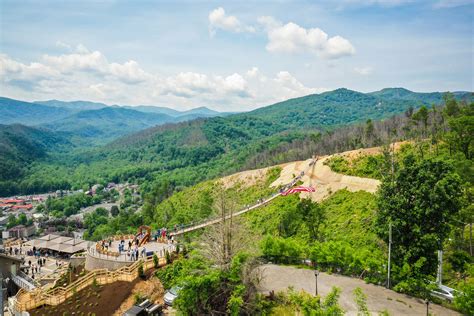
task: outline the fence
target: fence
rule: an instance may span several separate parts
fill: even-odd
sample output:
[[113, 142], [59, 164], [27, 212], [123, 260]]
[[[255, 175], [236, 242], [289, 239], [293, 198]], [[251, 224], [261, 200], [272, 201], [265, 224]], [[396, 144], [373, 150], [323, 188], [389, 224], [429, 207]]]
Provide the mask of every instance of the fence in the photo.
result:
[[[146, 271], [154, 266], [153, 257], [149, 257], [144, 260], [137, 261], [130, 266], [126, 266], [114, 271], [110, 271], [106, 269], [98, 269], [94, 270], [64, 288], [62, 286], [50, 289], [38, 288], [32, 291], [28, 291], [21, 289], [14, 298], [14, 309], [18, 312], [30, 310], [43, 305], [51, 305], [55, 306], [62, 303], [79, 291], [91, 285], [95, 282], [101, 285], [112, 283], [118, 281], [133, 282], [138, 276], [139, 265], [143, 264], [143, 270]], [[157, 260], [160, 267], [166, 265], [166, 258], [162, 257]]]

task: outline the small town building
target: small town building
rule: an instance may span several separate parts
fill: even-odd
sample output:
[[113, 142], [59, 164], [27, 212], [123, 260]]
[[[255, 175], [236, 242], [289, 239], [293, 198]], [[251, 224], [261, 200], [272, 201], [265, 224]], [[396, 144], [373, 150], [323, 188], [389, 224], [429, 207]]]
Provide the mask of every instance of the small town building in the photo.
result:
[[24, 204], [20, 205], [13, 205], [11, 208], [14, 210], [30, 210], [34, 207], [33, 206], [32, 204]]
[[[8, 233], [8, 237], [6, 238], [22, 238], [29, 237], [35, 234], [36, 232], [36, 227], [33, 225], [28, 226], [22, 225], [18, 225], [14, 227], [13, 227], [6, 231]], [[4, 235], [2, 233], [2, 237], [5, 239]]]

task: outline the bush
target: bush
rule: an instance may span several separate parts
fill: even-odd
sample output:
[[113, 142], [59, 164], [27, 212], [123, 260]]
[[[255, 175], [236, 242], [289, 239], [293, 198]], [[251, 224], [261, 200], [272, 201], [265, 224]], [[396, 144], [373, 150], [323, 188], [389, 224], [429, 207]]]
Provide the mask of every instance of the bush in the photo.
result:
[[143, 266], [143, 262], [140, 262], [139, 266], [138, 267], [138, 277], [143, 278], [141, 279], [145, 278], [144, 270]]
[[456, 293], [454, 301], [454, 306], [467, 315], [474, 315], [474, 284], [465, 284], [460, 287], [460, 292]]
[[278, 263], [293, 263], [300, 262], [301, 259], [305, 258], [307, 250], [299, 241], [290, 238], [286, 238], [267, 236], [261, 241], [261, 247], [264, 257], [268, 260], [274, 261]]
[[153, 254], [153, 258], [154, 268], [158, 268], [159, 266], [159, 260], [157, 255], [155, 254]]
[[370, 316], [370, 313], [368, 309], [367, 302], [367, 296], [365, 295], [360, 287], [357, 287], [353, 292], [358, 309], [358, 315], [361, 316]]

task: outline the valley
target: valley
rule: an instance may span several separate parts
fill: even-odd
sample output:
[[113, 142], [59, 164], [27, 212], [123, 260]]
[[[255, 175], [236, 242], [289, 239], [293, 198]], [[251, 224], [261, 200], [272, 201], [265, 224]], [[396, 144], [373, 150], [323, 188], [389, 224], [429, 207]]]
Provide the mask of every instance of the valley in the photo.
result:
[[[26, 217], [28, 223], [64, 235], [79, 233], [89, 244], [85, 257], [85, 267], [95, 266], [88, 257], [106, 262], [112, 252], [98, 254], [94, 242], [131, 234], [139, 227], [149, 227], [161, 247], [170, 243], [172, 256], [147, 245], [150, 256], [142, 261], [149, 267], [155, 252], [163, 266], [148, 271], [145, 278], [151, 284], [159, 281], [166, 290], [178, 284], [183, 287], [176, 304], [179, 310], [191, 314], [199, 307], [204, 314], [207, 308], [195, 291], [205, 293], [227, 287], [223, 293], [232, 293], [252, 305], [255, 313], [281, 313], [287, 308], [299, 309], [303, 300], [312, 305], [312, 285], [294, 277], [288, 282], [263, 274], [261, 279], [252, 276], [255, 267], [264, 264], [298, 275], [309, 268], [321, 271], [321, 295], [337, 298], [331, 306], [350, 314], [366, 307], [373, 312], [394, 315], [423, 310], [423, 298], [428, 295], [433, 315], [455, 313], [442, 308], [467, 310], [462, 300], [469, 292], [471, 262], [465, 258], [473, 242], [467, 234], [470, 211], [466, 203], [472, 184], [472, 143], [465, 149], [462, 136], [472, 115], [472, 95], [447, 94], [429, 110], [420, 99], [432, 100], [433, 95], [406, 94], [405, 90], [392, 93], [403, 100], [389, 100], [385, 113], [367, 112], [384, 103], [373, 97], [343, 89], [317, 96], [309, 96], [249, 112], [154, 126], [147, 129], [137, 116], [129, 116], [142, 130], [116, 138], [107, 144], [87, 143], [86, 138], [101, 137], [89, 126], [115, 124], [122, 119], [113, 108], [88, 109], [62, 121], [70, 129], [75, 123], [91, 133], [86, 135], [79, 130], [60, 131], [60, 124], [53, 122], [40, 127], [17, 124], [2, 125], [2, 193], [14, 198], [20, 195], [62, 190], [76, 192], [41, 201]], [[442, 283], [463, 292], [459, 301], [445, 302], [429, 294], [437, 266], [434, 243], [425, 238], [443, 238], [445, 254]], [[397, 244], [392, 256], [391, 281], [394, 285], [384, 292], [392, 300], [386, 305], [373, 288], [360, 282], [387, 287], [387, 221], [385, 215], [395, 220]], [[426, 214], [433, 211], [411, 204], [424, 203], [427, 186], [434, 186], [450, 198], [429, 197], [439, 207], [427, 222]], [[232, 297], [217, 298], [212, 308], [229, 306]], [[331, 274], [349, 277], [347, 283], [327, 282]], [[339, 122], [326, 115], [316, 118], [313, 113], [326, 113], [330, 108]], [[404, 205], [404, 194], [417, 195], [416, 200]], [[142, 112], [141, 116], [150, 122], [158, 114]], [[128, 256], [119, 254], [114, 260], [130, 264]], [[421, 253], [414, 254], [406, 250], [415, 242]], [[348, 113], [342, 109], [349, 104], [361, 111]], [[18, 303], [27, 304], [28, 296], [21, 291]], [[287, 195], [291, 188], [301, 188], [303, 192]], [[283, 291], [292, 285], [304, 292]], [[423, 225], [427, 229], [417, 235], [417, 225]], [[153, 301], [162, 305], [163, 296], [156, 296]], [[120, 294], [128, 298], [131, 289]], [[396, 294], [392, 290], [418, 299]], [[420, 266], [425, 272], [412, 269]], [[198, 288], [186, 287], [194, 283]], [[405, 230], [406, 238], [399, 234]]]

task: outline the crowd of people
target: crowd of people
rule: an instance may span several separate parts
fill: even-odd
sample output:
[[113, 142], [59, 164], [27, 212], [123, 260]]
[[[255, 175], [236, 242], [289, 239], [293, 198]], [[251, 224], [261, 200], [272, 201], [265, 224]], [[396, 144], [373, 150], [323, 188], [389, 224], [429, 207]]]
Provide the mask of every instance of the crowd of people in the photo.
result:
[[[42, 251], [34, 246], [31, 248], [25, 247], [21, 244], [16, 247], [11, 246], [4, 251], [9, 255], [21, 258], [22, 262], [21, 267], [23, 272], [29, 277], [34, 280], [36, 278], [42, 273], [42, 268], [47, 265], [48, 258], [52, 257], [49, 253]], [[60, 268], [62, 265], [61, 261], [56, 260], [56, 268]]]

